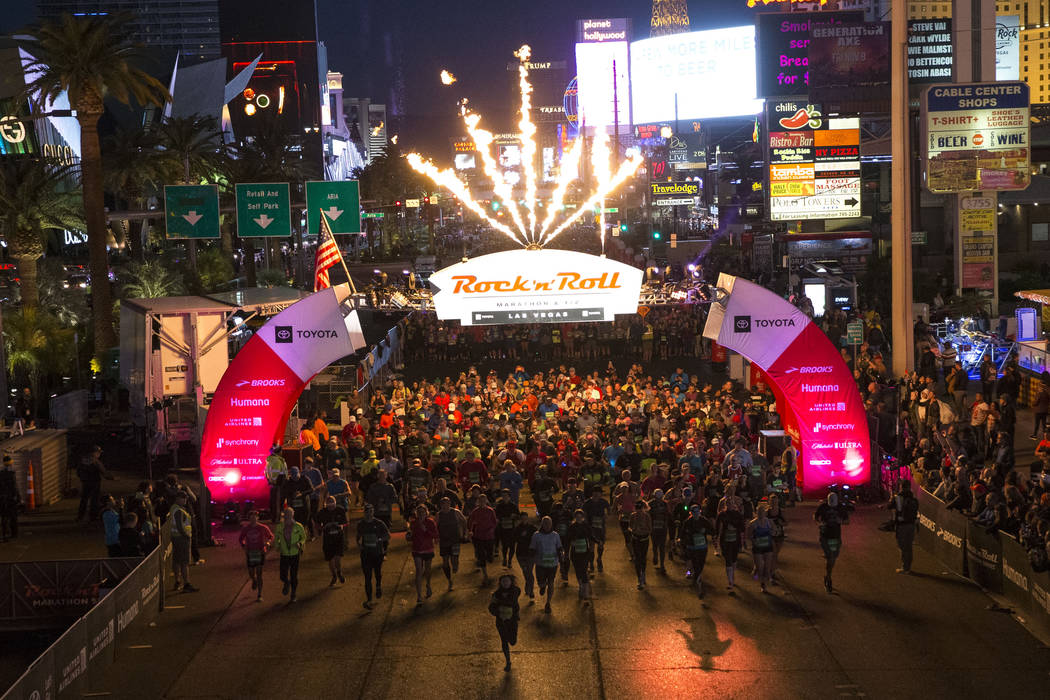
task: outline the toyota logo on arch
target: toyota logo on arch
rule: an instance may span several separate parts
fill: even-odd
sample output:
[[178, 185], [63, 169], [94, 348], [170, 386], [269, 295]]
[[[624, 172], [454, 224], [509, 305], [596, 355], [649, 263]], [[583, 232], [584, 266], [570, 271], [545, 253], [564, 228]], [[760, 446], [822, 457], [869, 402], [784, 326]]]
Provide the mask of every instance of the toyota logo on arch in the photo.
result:
[[773, 319], [759, 318], [754, 318], [750, 315], [738, 315], [734, 317], [733, 331], [737, 333], [751, 333], [752, 327], [763, 328], [772, 328], [795, 327], [796, 323], [795, 318], [777, 318]]
[[275, 326], [275, 342], [280, 343], [292, 343], [294, 334], [292, 326]]

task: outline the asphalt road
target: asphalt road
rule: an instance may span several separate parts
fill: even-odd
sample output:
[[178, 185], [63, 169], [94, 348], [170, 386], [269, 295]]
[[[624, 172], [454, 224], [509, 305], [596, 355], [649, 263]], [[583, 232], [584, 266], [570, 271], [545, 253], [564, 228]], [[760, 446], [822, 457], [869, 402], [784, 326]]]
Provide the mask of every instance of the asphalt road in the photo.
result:
[[621, 542], [612, 539], [605, 558], [605, 572], [594, 579], [594, 603], [585, 607], [577, 601], [575, 585], [558, 585], [551, 616], [523, 598], [522, 620], [511, 672], [505, 673], [494, 624], [486, 609], [489, 591], [480, 588], [480, 576], [465, 560], [454, 591], [447, 594], [440, 571], [435, 570], [433, 599], [416, 609], [411, 558], [402, 534], [396, 534], [384, 569], [385, 595], [373, 612], [362, 608], [362, 581], [354, 552], [346, 558], [347, 584], [330, 588], [318, 541], [310, 545], [304, 560], [297, 604], [280, 596], [275, 557], [267, 564], [265, 602], [257, 604], [248, 584], [240, 552], [231, 547], [208, 550], [208, 563], [191, 571], [201, 593], [172, 595], [158, 623], [124, 648], [98, 692], [114, 698], [403, 698], [412, 696], [469, 698], [558, 696], [577, 698], [823, 698], [856, 697], [891, 698], [1045, 697], [1050, 673], [1050, 651], [1008, 614], [989, 610], [990, 599], [972, 584], [947, 573], [926, 552], [916, 548], [915, 577], [894, 575], [897, 553], [892, 535], [874, 529], [886, 514], [871, 507], [858, 512], [844, 533], [845, 548], [835, 573], [836, 593], [829, 595], [822, 587], [823, 565], [808, 504], [789, 511], [790, 525], [780, 567], [786, 584], [764, 596], [750, 576], [750, 557], [742, 556], [736, 597], [727, 596], [722, 560], [710, 557], [705, 574], [709, 594], [702, 603], [688, 587], [679, 564], [670, 565], [666, 576], [650, 570], [648, 590], [639, 592]]

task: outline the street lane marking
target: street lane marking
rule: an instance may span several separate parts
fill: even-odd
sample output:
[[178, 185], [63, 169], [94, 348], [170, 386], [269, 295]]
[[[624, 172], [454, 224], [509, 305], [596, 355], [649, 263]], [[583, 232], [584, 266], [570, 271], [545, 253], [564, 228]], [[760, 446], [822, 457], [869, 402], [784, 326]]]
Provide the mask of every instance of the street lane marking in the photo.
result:
[[140, 645], [132, 645], [127, 648], [131, 649], [145, 649], [152, 648], [152, 644], [142, 644]]

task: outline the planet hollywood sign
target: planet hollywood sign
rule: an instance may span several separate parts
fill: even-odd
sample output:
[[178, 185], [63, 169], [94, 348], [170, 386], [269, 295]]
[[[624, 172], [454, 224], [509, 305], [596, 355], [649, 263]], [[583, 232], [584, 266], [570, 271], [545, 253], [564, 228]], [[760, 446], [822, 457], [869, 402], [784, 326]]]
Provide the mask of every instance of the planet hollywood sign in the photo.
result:
[[611, 321], [615, 314], [635, 313], [642, 279], [642, 270], [606, 258], [565, 250], [527, 250], [521, 249], [482, 256], [443, 269], [431, 275], [430, 284], [436, 291], [433, 300], [438, 318], [459, 320], [463, 325], [489, 325], [507, 323], [579, 321]]

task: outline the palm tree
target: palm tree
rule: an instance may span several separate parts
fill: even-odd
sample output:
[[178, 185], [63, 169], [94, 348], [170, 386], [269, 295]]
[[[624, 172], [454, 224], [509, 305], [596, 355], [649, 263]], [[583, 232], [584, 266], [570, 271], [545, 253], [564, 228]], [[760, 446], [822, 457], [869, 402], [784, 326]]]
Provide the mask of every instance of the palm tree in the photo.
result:
[[[149, 197], [161, 191], [164, 183], [177, 181], [180, 166], [158, 148], [160, 141], [158, 133], [141, 128], [119, 129], [105, 140], [104, 167], [103, 177], [106, 189], [119, 201], [134, 209], [145, 210]], [[148, 220], [144, 219], [138, 233], [132, 233], [133, 224], [129, 221], [122, 221], [133, 259], [140, 261], [144, 258], [143, 238], [148, 226]]]
[[39, 305], [38, 282], [38, 260], [44, 255], [47, 231], [51, 229], [83, 229], [82, 204], [79, 193], [68, 192], [68, 182], [72, 173], [68, 167], [50, 165], [39, 159], [27, 156], [8, 156], [0, 159], [0, 230], [8, 244], [10, 256], [16, 261], [19, 273], [22, 303], [25, 308], [35, 308]]
[[35, 308], [23, 307], [15, 312], [5, 312], [3, 322], [3, 341], [5, 345], [7, 370], [16, 385], [31, 387], [33, 396], [40, 397], [40, 382], [43, 377], [58, 377], [72, 368], [74, 330], [61, 327], [54, 317]]
[[117, 343], [113, 322], [107, 253], [101, 149], [97, 125], [104, 111], [104, 98], [108, 96], [128, 105], [133, 100], [142, 105], [160, 105], [171, 98], [164, 85], [132, 64], [138, 51], [129, 39], [124, 18], [118, 15], [79, 17], [64, 15], [58, 19], [45, 21], [30, 30], [28, 37], [18, 42], [32, 58], [25, 67], [26, 74], [36, 76], [27, 86], [28, 97], [42, 110], [66, 92], [71, 106], [75, 110], [81, 133], [81, 174], [91, 270], [95, 354], [100, 356]]
[[122, 291], [124, 298], [157, 298], [175, 295], [183, 291], [182, 281], [160, 260], [150, 260], [143, 262], [138, 262], [127, 265], [122, 274]]

